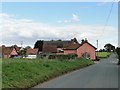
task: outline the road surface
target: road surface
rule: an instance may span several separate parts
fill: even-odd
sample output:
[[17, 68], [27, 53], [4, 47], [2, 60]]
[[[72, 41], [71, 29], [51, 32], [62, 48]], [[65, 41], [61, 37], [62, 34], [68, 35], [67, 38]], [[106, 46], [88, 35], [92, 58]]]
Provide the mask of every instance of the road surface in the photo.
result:
[[40, 84], [32, 88], [118, 88], [118, 69], [117, 60], [115, 56], [115, 54], [112, 54], [108, 59], [102, 60], [95, 64], [90, 66], [73, 72], [63, 75], [51, 80], [46, 82], [42, 84]]

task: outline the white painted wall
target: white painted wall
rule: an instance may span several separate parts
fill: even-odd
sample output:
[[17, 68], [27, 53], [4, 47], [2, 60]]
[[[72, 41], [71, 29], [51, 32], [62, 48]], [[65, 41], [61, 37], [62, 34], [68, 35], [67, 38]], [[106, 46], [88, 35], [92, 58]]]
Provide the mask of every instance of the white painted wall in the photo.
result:
[[37, 55], [29, 55], [25, 58], [33, 59], [37, 58]]

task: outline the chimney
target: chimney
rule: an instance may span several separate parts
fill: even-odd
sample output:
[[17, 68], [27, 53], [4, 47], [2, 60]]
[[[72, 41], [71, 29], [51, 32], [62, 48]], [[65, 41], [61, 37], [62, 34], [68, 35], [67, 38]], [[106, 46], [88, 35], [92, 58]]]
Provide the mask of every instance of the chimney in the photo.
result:
[[78, 42], [76, 38], [72, 38], [74, 39], [71, 39], [71, 41], [73, 44], [77, 44]]
[[88, 41], [86, 37], [85, 39], [86, 43]]
[[82, 38], [81, 43], [84, 43], [85, 40], [83, 39]]

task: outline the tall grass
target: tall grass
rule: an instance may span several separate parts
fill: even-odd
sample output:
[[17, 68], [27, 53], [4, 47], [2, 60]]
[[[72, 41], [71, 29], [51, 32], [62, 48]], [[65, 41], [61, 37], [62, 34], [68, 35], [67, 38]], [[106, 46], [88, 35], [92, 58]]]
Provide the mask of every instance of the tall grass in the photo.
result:
[[2, 69], [3, 67], [2, 72], [3, 70], [2, 76], [2, 80], [3, 88], [29, 88], [45, 81], [62, 74], [73, 70], [87, 66], [93, 64], [93, 62], [91, 60], [79, 59], [72, 61], [66, 61], [50, 60], [51, 61], [45, 60], [29, 60], [11, 59], [9, 60], [3, 60], [2, 65]]

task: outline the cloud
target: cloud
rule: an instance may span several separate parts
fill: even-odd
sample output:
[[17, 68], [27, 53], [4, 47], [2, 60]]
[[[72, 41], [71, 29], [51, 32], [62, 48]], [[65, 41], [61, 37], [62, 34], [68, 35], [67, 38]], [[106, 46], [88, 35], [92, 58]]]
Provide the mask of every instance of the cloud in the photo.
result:
[[80, 20], [78, 16], [74, 14], [72, 15], [73, 17], [71, 21], [75, 22]]
[[[96, 45], [96, 40], [98, 39], [100, 43], [99, 44], [100, 48], [101, 47], [108, 41], [113, 43], [114, 44], [115, 42], [117, 46], [117, 34], [118, 36], [117, 28], [111, 26], [107, 26], [106, 29], [107, 30], [103, 30], [104, 25], [81, 25], [75, 24], [71, 25], [66, 24], [68, 25], [59, 26], [51, 25], [39, 22], [36, 22], [32, 20], [22, 19], [16, 19], [12, 17], [7, 14], [3, 14], [3, 16], [0, 13], [0, 19], [2, 18], [2, 22], [0, 22], [0, 31], [3, 33], [0, 33], [0, 37], [2, 37], [2, 42], [0, 42], [0, 43], [7, 44], [20, 44], [20, 41], [23, 41], [24, 43], [24, 44], [33, 46], [33, 45], [36, 41], [37, 40], [53, 40], [57, 39], [68, 40], [72, 38], [76, 37], [79, 41], [80, 42], [82, 38], [88, 38], [89, 41], [94, 45]], [[80, 19], [75, 15], [74, 14], [72, 19], [73, 21], [77, 21]], [[4, 16], [4, 19], [3, 17]]]
[[72, 14], [72, 18], [71, 19], [67, 19], [62, 21], [63, 20], [56, 21], [59, 23], [67, 23], [78, 22], [80, 20], [79, 16], [75, 15], [77, 14]]
[[106, 5], [113, 2], [118, 2], [118, 0], [111, 0], [113, 1], [108, 0], [104, 0], [102, 1], [97, 3], [97, 6], [101, 6]]

